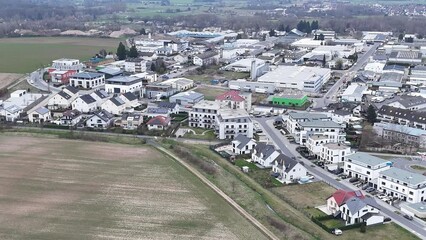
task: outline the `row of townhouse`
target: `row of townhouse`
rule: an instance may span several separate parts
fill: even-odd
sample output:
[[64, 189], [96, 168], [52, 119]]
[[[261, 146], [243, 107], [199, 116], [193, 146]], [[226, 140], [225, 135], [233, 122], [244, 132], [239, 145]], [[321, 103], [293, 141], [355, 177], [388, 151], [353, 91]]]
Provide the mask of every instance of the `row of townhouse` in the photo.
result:
[[258, 143], [254, 140], [242, 134], [236, 136], [232, 142], [231, 142], [234, 155], [250, 155], [252, 162], [258, 165], [262, 168], [272, 168], [272, 172], [276, 175], [276, 179], [284, 183], [290, 183], [307, 177], [307, 171], [305, 167], [295, 159], [289, 157], [276, 150], [274, 146], [260, 142]]
[[377, 113], [377, 119], [383, 122], [392, 123], [396, 123], [398, 124], [421, 129], [426, 130], [426, 113], [424, 112], [412, 110], [393, 107], [387, 105], [383, 105]]
[[416, 173], [394, 167], [391, 161], [379, 158], [366, 153], [357, 152], [357, 153], [346, 156], [345, 159], [343, 168], [345, 173], [351, 177], [355, 177], [370, 183], [370, 185], [377, 189], [381, 192], [393, 197], [400, 199], [409, 203], [426, 202], [426, 176]]

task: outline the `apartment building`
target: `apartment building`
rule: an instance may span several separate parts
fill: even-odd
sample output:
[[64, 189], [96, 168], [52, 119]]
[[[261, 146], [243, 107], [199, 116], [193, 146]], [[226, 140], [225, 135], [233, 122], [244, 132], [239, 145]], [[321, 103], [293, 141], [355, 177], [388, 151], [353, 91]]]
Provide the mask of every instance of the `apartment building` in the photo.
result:
[[104, 74], [89, 72], [82, 72], [74, 75], [70, 77], [70, 85], [77, 88], [91, 89], [99, 87], [104, 86], [105, 82], [105, 76]]
[[426, 112], [423, 112], [406, 109], [397, 108], [385, 105], [383, 105], [380, 109], [377, 114], [377, 119], [383, 121], [381, 122], [395, 123], [421, 129], [426, 130]]
[[219, 139], [234, 139], [237, 135], [242, 134], [249, 138], [253, 138], [253, 123], [248, 113], [243, 109], [232, 109], [226, 108], [224, 109], [220, 109], [217, 113], [215, 120], [215, 132]]
[[52, 63], [52, 68], [57, 70], [62, 71], [74, 70], [78, 72], [82, 70], [84, 67], [84, 65], [77, 59], [69, 59], [63, 58], [61, 59], [53, 60]]
[[244, 109], [248, 111], [251, 109], [251, 102], [252, 100], [251, 93], [247, 92], [241, 92], [233, 90], [231, 90], [220, 95], [215, 98], [215, 101], [223, 104], [228, 106], [229, 108], [234, 109]]
[[419, 174], [410, 172], [402, 169], [396, 168], [391, 168], [387, 170], [380, 172], [379, 178], [378, 189], [384, 193], [392, 197], [396, 197], [404, 201], [411, 203], [416, 203], [426, 201], [426, 176]]
[[344, 168], [344, 173], [348, 174], [351, 177], [355, 177], [368, 182], [374, 187], [377, 188], [379, 176], [380, 172], [390, 169], [392, 166], [392, 162], [387, 160], [382, 159], [365, 153], [358, 152], [353, 154], [345, 156], [343, 168]]
[[137, 58], [134, 58], [130, 59], [126, 59], [124, 63], [124, 69], [126, 72], [135, 73], [139, 73], [146, 72], [147, 70], [147, 61], [142, 59]]
[[220, 103], [213, 101], [203, 100], [193, 105], [192, 109], [189, 113], [189, 126], [192, 127], [205, 128], [209, 129], [213, 129], [215, 124], [215, 120], [218, 112], [221, 107]]
[[335, 165], [340, 166], [338, 165], [343, 165], [344, 160], [347, 155], [351, 154], [351, 148], [348, 146], [344, 144], [338, 143], [327, 143], [323, 145], [322, 145], [319, 158], [322, 161], [327, 165]]

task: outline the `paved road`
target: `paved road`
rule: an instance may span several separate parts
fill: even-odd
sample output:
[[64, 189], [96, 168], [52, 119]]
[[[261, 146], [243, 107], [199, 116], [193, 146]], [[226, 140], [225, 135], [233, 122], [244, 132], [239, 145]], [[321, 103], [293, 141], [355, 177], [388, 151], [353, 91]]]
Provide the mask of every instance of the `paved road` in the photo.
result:
[[225, 200], [244, 217], [249, 221], [257, 228], [266, 236], [270, 239], [276, 240], [280, 239], [276, 235], [267, 228], [255, 218], [252, 216], [237, 203], [214, 184], [203, 175], [197, 170], [187, 163], [169, 151], [160, 146], [159, 144], [152, 140], [148, 140], [147, 143], [153, 146], [162, 152], [168, 155], [177, 161], [193, 174], [201, 180], [205, 184], [218, 194]]
[[313, 107], [316, 108], [320, 108], [328, 106], [328, 104], [332, 103], [337, 101], [337, 93], [345, 81], [346, 82], [352, 80], [356, 73], [361, 69], [362, 69], [369, 59], [374, 53], [378, 47], [380, 45], [377, 43], [372, 46], [371, 46], [369, 50], [359, 57], [358, 61], [350, 68], [348, 70], [342, 71], [340, 72], [343, 74], [341, 78], [336, 82], [322, 98], [313, 98], [314, 104], [313, 102]]
[[[256, 120], [262, 127], [265, 133], [276, 146], [278, 148], [286, 155], [292, 157], [299, 157], [300, 155], [295, 149], [299, 145], [291, 144], [279, 131], [273, 127], [273, 119], [269, 118], [257, 118]], [[426, 224], [421, 220], [416, 219], [412, 221], [406, 219], [402, 216], [393, 212], [398, 210], [397, 209], [377, 199], [377, 202], [382, 206], [381, 210], [382, 214], [389, 217], [396, 223], [407, 229], [421, 238], [426, 240]], [[354, 186], [347, 181], [344, 180], [340, 181], [335, 180], [336, 176], [332, 174], [321, 168], [315, 166], [308, 160], [304, 158], [300, 158], [309, 172], [317, 178], [322, 180], [328, 184], [338, 189], [351, 190], [360, 190]]]

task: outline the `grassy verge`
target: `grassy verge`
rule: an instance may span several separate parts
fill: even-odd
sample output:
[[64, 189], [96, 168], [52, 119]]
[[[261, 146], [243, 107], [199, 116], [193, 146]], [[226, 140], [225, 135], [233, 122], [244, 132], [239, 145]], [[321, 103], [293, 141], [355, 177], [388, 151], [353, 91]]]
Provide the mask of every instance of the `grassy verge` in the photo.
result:
[[411, 165], [410, 167], [413, 169], [421, 171], [426, 171], [426, 167], [418, 165]]

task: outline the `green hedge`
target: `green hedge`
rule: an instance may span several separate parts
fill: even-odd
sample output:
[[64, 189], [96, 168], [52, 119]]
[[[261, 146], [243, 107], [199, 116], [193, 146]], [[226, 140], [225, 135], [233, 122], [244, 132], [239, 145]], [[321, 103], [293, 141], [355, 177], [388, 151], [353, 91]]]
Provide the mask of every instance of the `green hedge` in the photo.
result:
[[363, 221], [362, 223], [358, 223], [354, 224], [341, 227], [339, 229], [343, 231], [343, 230], [347, 230], [359, 228], [363, 225], [365, 225], [365, 224]]
[[[317, 218], [311, 217], [311, 220], [327, 232], [332, 233], [333, 229], [330, 228], [325, 225], [319, 220]], [[324, 218], [323, 220], [325, 220]]]

